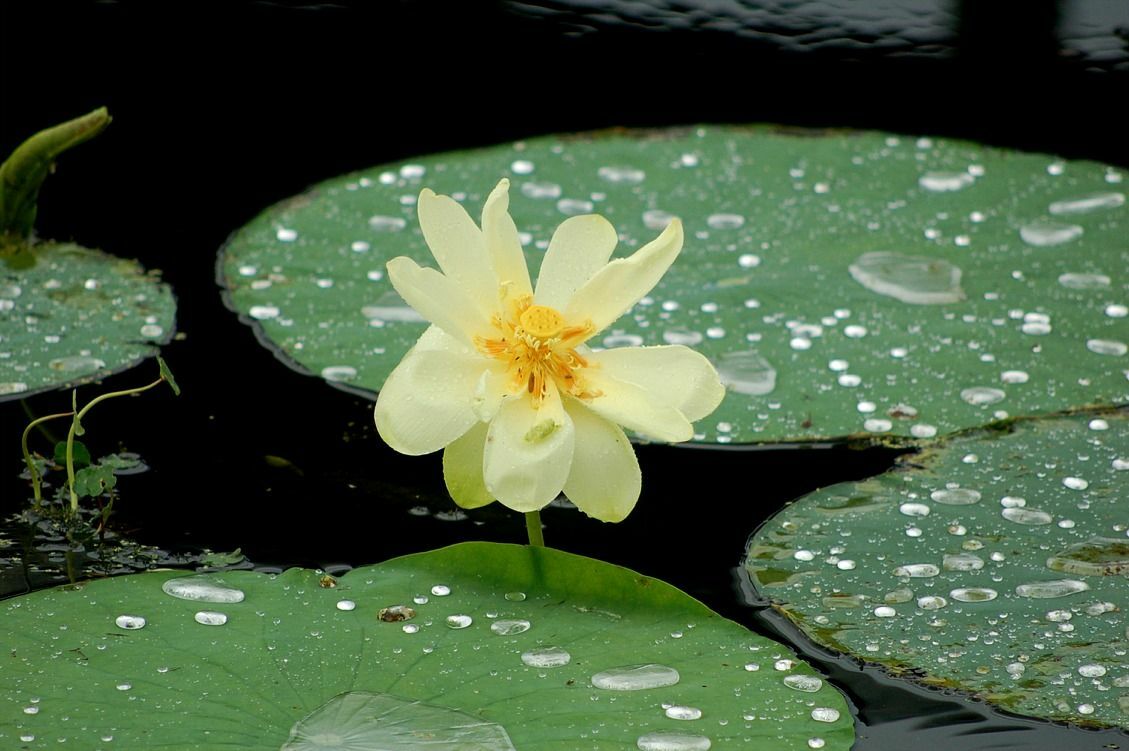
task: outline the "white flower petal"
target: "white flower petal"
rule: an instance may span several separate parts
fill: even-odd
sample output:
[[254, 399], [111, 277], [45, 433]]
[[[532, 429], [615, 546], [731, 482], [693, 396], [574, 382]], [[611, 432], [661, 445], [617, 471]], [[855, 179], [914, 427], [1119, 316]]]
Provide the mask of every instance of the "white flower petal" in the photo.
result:
[[506, 363], [495, 359], [489, 361], [490, 369], [483, 372], [475, 385], [475, 391], [472, 406], [479, 420], [483, 422], [490, 422], [496, 414], [504, 397], [508, 395], [512, 379], [506, 370]]
[[592, 412], [576, 399], [565, 399], [565, 409], [574, 423], [576, 438], [572, 467], [564, 488], [565, 495], [587, 515], [606, 522], [621, 522], [633, 509], [639, 497], [641, 488], [641, 473], [634, 450], [622, 429]]
[[436, 194], [428, 188], [420, 192], [417, 210], [420, 226], [428, 246], [444, 274], [462, 287], [471, 299], [485, 306], [484, 312], [489, 316], [496, 309], [497, 285], [490, 256], [482, 232], [462, 206], [448, 196]]
[[584, 355], [591, 363], [619, 381], [635, 384], [646, 391], [651, 400], [668, 404], [678, 410], [691, 422], [701, 419], [714, 411], [725, 395], [725, 390], [713, 365], [701, 354], [683, 345], [647, 347], [624, 347]]
[[602, 417], [657, 441], [668, 442], [679, 442], [689, 440], [693, 435], [693, 429], [688, 419], [675, 407], [660, 397], [652, 397], [644, 387], [620, 380], [600, 368], [587, 368], [583, 372], [585, 390], [600, 392], [599, 396], [583, 400], [584, 405]]
[[380, 391], [374, 411], [375, 423], [381, 438], [396, 451], [410, 455], [428, 454], [444, 447], [467, 432], [478, 420], [472, 406], [475, 386], [481, 374], [490, 364], [480, 355], [469, 351], [461, 343], [433, 326], [409, 352], [389, 376]]
[[443, 455], [443, 471], [447, 489], [455, 503], [464, 508], [476, 508], [489, 504], [495, 500], [492, 494], [486, 489], [483, 473], [484, 450], [488, 428], [487, 423], [478, 423], [463, 435], [445, 448]]
[[[472, 301], [464, 290], [452, 279], [433, 269], [420, 266], [410, 258], [401, 256], [390, 260], [387, 265], [389, 280], [403, 299], [425, 319], [468, 344], [472, 344], [475, 335], [488, 331], [490, 327], [489, 319], [480, 305]], [[496, 292], [491, 300], [496, 300]]]
[[561, 491], [570, 472], [574, 447], [574, 428], [571, 420], [565, 411], [555, 387], [550, 387], [548, 395], [543, 399], [539, 409], [534, 409], [531, 398], [521, 395], [504, 400], [488, 431], [484, 456], [485, 485], [498, 501], [515, 511], [526, 512], [540, 509], [553, 500]]
[[516, 227], [508, 212], [509, 200], [508, 196], [509, 180], [503, 178], [489, 195], [482, 211], [482, 231], [498, 284], [505, 286], [509, 294], [518, 295], [530, 294], [531, 288], [528, 270]]
[[657, 238], [625, 259], [617, 259], [606, 265], [576, 292], [564, 310], [565, 319], [571, 322], [591, 320], [597, 332], [605, 328], [617, 319], [655, 286], [680, 252], [683, 241], [682, 223], [675, 218]]
[[535, 303], [560, 310], [565, 308], [575, 293], [595, 274], [606, 265], [614, 250], [618, 239], [614, 228], [604, 217], [597, 215], [573, 216], [563, 222], [554, 233], [541, 265], [535, 295]]

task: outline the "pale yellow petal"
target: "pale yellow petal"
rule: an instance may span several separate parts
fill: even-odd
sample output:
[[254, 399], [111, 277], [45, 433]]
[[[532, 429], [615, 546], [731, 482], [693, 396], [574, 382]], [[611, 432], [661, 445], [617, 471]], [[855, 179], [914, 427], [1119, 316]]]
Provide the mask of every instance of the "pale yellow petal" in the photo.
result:
[[516, 226], [508, 212], [509, 200], [508, 195], [509, 179], [502, 179], [488, 197], [482, 212], [482, 229], [487, 250], [492, 260], [493, 270], [498, 283], [506, 288], [507, 294], [516, 295], [525, 295], [531, 292], [530, 277]]
[[380, 391], [374, 411], [375, 423], [381, 438], [396, 451], [411, 455], [421, 455], [437, 451], [461, 436], [479, 421], [471, 405], [476, 383], [488, 364], [486, 360], [437, 328], [432, 327], [391, 373]]
[[583, 371], [585, 390], [597, 392], [601, 395], [582, 401], [587, 407], [602, 417], [654, 440], [665, 442], [679, 442], [689, 440], [693, 435], [693, 429], [688, 419], [674, 406], [659, 398], [653, 398], [643, 387], [620, 380], [600, 368], [588, 368]]
[[641, 298], [650, 292], [676, 258], [682, 247], [683, 237], [681, 222], [675, 218], [658, 237], [627, 258], [614, 260], [593, 275], [571, 298], [564, 310], [566, 321], [592, 321], [597, 332], [604, 329], [629, 309]]
[[641, 473], [634, 450], [622, 429], [592, 412], [576, 399], [565, 399], [565, 407], [574, 425], [576, 439], [571, 470], [564, 487], [564, 493], [578, 508], [589, 516], [607, 522], [621, 522], [633, 509], [639, 497], [641, 488]]
[[487, 317], [496, 310], [497, 285], [483, 233], [461, 205], [448, 196], [436, 194], [429, 189], [424, 189], [420, 194], [417, 206], [418, 219], [426, 242], [444, 274], [462, 287], [470, 298], [483, 307]]
[[643, 389], [652, 400], [668, 404], [678, 410], [692, 423], [714, 412], [724, 396], [725, 390], [713, 365], [701, 354], [683, 345], [648, 347], [624, 347], [585, 355], [591, 363], [619, 381], [635, 384]]
[[495, 500], [492, 494], [486, 489], [483, 473], [484, 447], [488, 430], [487, 424], [480, 422], [445, 448], [443, 455], [443, 469], [445, 482], [449, 493], [456, 504], [464, 508], [476, 508], [489, 504]]
[[542, 262], [536, 285], [535, 302], [559, 310], [564, 309], [577, 291], [595, 274], [606, 265], [614, 250], [618, 239], [614, 226], [600, 215], [584, 215], [567, 218], [555, 231]]
[[574, 428], [571, 420], [565, 411], [555, 387], [550, 387], [549, 393], [536, 410], [527, 394], [505, 399], [490, 426], [486, 441], [484, 460], [485, 485], [498, 501], [515, 511], [526, 512], [541, 509], [560, 493], [569, 474], [574, 446]]
[[409, 305], [428, 321], [467, 344], [472, 344], [474, 336], [490, 331], [489, 318], [479, 304], [475, 303], [455, 281], [434, 269], [420, 266], [410, 258], [401, 256], [390, 260], [387, 265], [389, 279], [396, 290]]

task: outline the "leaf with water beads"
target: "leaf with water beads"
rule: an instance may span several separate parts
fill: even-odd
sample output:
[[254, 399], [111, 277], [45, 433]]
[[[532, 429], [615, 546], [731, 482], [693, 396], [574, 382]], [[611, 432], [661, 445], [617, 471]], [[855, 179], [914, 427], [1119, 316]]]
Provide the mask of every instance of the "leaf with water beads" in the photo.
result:
[[159, 346], [169, 341], [174, 331], [175, 303], [171, 290], [155, 273], [145, 271], [137, 262], [71, 244], [43, 243], [35, 247], [36, 265], [18, 269], [0, 265], [0, 400], [22, 398], [38, 392], [90, 382], [130, 368], [158, 351]]
[[1129, 412], [1022, 420], [1007, 429], [977, 432], [953, 438], [879, 477], [820, 490], [782, 509], [754, 534], [745, 563], [759, 592], [776, 602], [813, 640], [871, 662], [922, 675], [927, 683], [970, 691], [1009, 711], [1079, 724], [1129, 727], [1129, 663], [1126, 640], [1129, 617], [1129, 527], [1125, 501], [1129, 496]]
[[422, 186], [457, 197], [475, 217], [499, 176], [512, 181], [510, 207], [534, 275], [556, 226], [574, 213], [603, 213], [620, 233], [619, 257], [627, 255], [679, 215], [687, 232], [683, 254], [649, 297], [592, 341], [593, 346], [686, 344], [699, 350], [715, 363], [729, 391], [719, 410], [696, 426], [700, 443], [737, 443], [820, 440], [855, 435], [926, 439], [1011, 416], [1045, 413], [1086, 405], [1129, 402], [1125, 283], [1129, 218], [1121, 171], [1107, 166], [940, 140], [843, 131], [798, 135], [767, 127], [703, 127], [690, 130], [622, 132], [543, 138], [474, 151], [435, 155], [339, 177], [268, 210], [235, 234], [220, 256], [220, 274], [228, 302], [288, 363], [344, 388], [374, 393], [426, 325], [396, 294], [383, 272], [386, 261], [401, 254], [434, 265], [416, 221], [414, 202]]
[[117, 746], [143, 748], [155, 737], [170, 747], [318, 751], [340, 747], [414, 749], [425, 734], [435, 751], [681, 749], [777, 746], [847, 750], [855, 738], [845, 699], [786, 648], [719, 616], [671, 586], [612, 565], [549, 549], [473, 542], [349, 571], [328, 588], [319, 572], [293, 569], [276, 576], [244, 571], [197, 575], [166, 571], [116, 578], [35, 593], [2, 603], [8, 658], [0, 663], [0, 743], [67, 741], [69, 747], [92, 748], [106, 735]]

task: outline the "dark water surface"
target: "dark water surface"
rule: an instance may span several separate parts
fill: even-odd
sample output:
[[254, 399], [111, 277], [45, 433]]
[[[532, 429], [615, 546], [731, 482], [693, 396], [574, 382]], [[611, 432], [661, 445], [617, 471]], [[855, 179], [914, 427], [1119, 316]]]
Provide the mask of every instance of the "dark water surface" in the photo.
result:
[[[163, 351], [185, 392], [178, 400], [162, 390], [100, 406], [84, 421], [95, 453], [135, 450], [151, 470], [122, 478], [114, 528], [125, 537], [176, 554], [240, 548], [256, 566], [345, 568], [469, 539], [523, 541], [523, 520], [496, 506], [462, 515], [445, 496], [438, 457], [400, 457], [381, 443], [371, 424], [371, 403], [285, 368], [224, 307], [214, 281], [214, 255], [229, 233], [264, 208], [322, 179], [363, 167], [453, 148], [469, 148], [546, 133], [608, 127], [768, 121], [807, 126], [845, 126], [954, 137], [1129, 166], [1129, 5], [1091, 0], [1065, 3], [1031, 2], [1012, 16], [990, 4], [911, 0], [884, 2], [735, 2], [227, 3], [213, 7], [133, 2], [67, 3], [34, 0], [0, 5], [6, 60], [19, 62], [0, 88], [0, 151], [37, 129], [107, 104], [116, 120], [100, 138], [65, 156], [42, 194], [40, 234], [104, 249], [160, 269], [179, 297], [178, 338]], [[752, 594], [739, 566], [747, 536], [783, 503], [816, 488], [881, 472], [894, 461], [895, 451], [838, 447], [746, 451], [640, 446], [645, 489], [637, 511], [621, 525], [604, 525], [563, 507], [544, 511], [548, 543], [668, 580], [726, 616], [793, 645], [846, 691], [857, 709], [860, 751], [899, 751], [923, 743], [955, 751], [987, 749], [1092, 750], [1129, 747], [1125, 733], [1086, 731], [1001, 715], [964, 698], [909, 686], [814, 647]], [[9, 525], [0, 534], [15, 544], [0, 553], [0, 593], [7, 596], [60, 581], [62, 554]], [[0, 403], [0, 509], [5, 517], [20, 509], [29, 491], [17, 478], [24, 405]], [[82, 391], [86, 395], [147, 383], [156, 367], [150, 363]], [[37, 415], [65, 410], [69, 400], [62, 392], [29, 398], [26, 408]]]

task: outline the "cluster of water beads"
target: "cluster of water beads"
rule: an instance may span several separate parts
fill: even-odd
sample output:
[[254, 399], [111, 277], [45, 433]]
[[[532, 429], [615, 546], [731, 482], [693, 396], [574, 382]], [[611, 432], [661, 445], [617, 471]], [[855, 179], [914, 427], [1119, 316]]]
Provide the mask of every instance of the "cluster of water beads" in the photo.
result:
[[[761, 301], [747, 300], [743, 311], [740, 300], [726, 290], [766, 280], [776, 284], [782, 265], [794, 264], [779, 242], [754, 240], [749, 228], [757, 225], [760, 201], [739, 203], [729, 200], [726, 185], [731, 176], [717, 174], [731, 167], [709, 151], [687, 150], [669, 160], [671, 169], [695, 170], [694, 179], [707, 178], [721, 185], [714, 205], [695, 206], [683, 218], [696, 243], [717, 254], [702, 262], [701, 289], [673, 293], [651, 307], [641, 303], [632, 313], [636, 325], [605, 333], [604, 347], [667, 342], [697, 346], [718, 342], [709, 354], [718, 366], [727, 355], [749, 352], [748, 360], [763, 359], [751, 380], [734, 373], [725, 379], [739, 406], [737, 419], [727, 414], [724, 421], [734, 426], [728, 434], [706, 428], [696, 438], [720, 442], [749, 440], [751, 434], [773, 432], [769, 425], [785, 415], [790, 434], [803, 435], [812, 429], [790, 404], [794, 383], [781, 390], [774, 374], [781, 358], [778, 346], [742, 348], [742, 341], [755, 345], [774, 336], [771, 329], [788, 321], [784, 352], [818, 351], [836, 337], [798, 331], [792, 324], [816, 328], [827, 323], [802, 320], [790, 306], [776, 302], [777, 311], [765, 311], [763, 327], [747, 312], [758, 309]], [[531, 233], [521, 241], [543, 251], [557, 218], [545, 211], [552, 206], [560, 216], [584, 209], [602, 210], [604, 202], [621, 212], [614, 219], [626, 248], [639, 245], [653, 229], [667, 225], [679, 208], [650, 194], [651, 172], [665, 169], [661, 159], [645, 172], [638, 165], [612, 160], [584, 163], [584, 146], [546, 141], [481, 153], [486, 162], [498, 157], [501, 170], [508, 164], [514, 186], [512, 193], [515, 216]], [[899, 433], [927, 439], [952, 429], [953, 416], [961, 414], [944, 405], [922, 404], [922, 419], [879, 414], [896, 408], [886, 395], [883, 380], [896, 389], [896, 380], [913, 378], [913, 368], [892, 367], [887, 358], [898, 359], [897, 350], [915, 352], [905, 359], [906, 364], [918, 356], [968, 344], [974, 350], [984, 342], [956, 340], [951, 331], [930, 333], [928, 317], [923, 318], [912, 333], [926, 344], [915, 348], [880, 346], [891, 330], [884, 316], [838, 326], [838, 334], [866, 346], [842, 352], [858, 360], [859, 373], [842, 373], [841, 386], [869, 391], [862, 401], [875, 404], [878, 414], [864, 413], [856, 426], [872, 433]], [[852, 266], [862, 285], [878, 295], [919, 306], [975, 304], [976, 311], [955, 318], [985, 329], [1008, 316], [991, 311], [990, 301], [1003, 300], [1007, 289], [989, 291], [966, 301], [959, 280], [965, 262], [954, 256], [938, 256], [920, 252], [911, 241], [861, 254]], [[1076, 226], [1090, 233], [1092, 221], [1118, 221], [1119, 214], [1100, 214], [1119, 208], [1117, 196], [1094, 201], [1092, 196], [1063, 194], [1052, 213], [1050, 202], [1038, 207], [1052, 219], [1039, 219], [1028, 205], [1011, 210], [1029, 212], [1026, 216], [991, 206], [956, 216], [942, 210], [925, 228], [927, 238], [963, 247], [976, 244], [975, 226], [986, 228], [1009, 222], [1009, 233], [1024, 228], [1006, 252], [1014, 252], [1022, 244], [1063, 242], [1061, 232], [1077, 235]], [[917, 209], [936, 199], [921, 194], [975, 189], [982, 179], [994, 179], [996, 175], [970, 156], [964, 170], [945, 157], [951, 146], [935, 144], [913, 156], [937, 159], [936, 167], [917, 172], [913, 179], [918, 187], [900, 200], [888, 200], [866, 225], [878, 229], [905, 224], [897, 215], [903, 208]], [[412, 219], [410, 207], [421, 181], [402, 177], [398, 167], [362, 178], [351, 178], [347, 190], [367, 184], [389, 187], [389, 191], [379, 195], [397, 205], [380, 215]], [[836, 178], [808, 164], [785, 170], [794, 188], [835, 197], [843, 177]], [[347, 257], [365, 258], [356, 268], [361, 278], [383, 282], [383, 276], [365, 255], [378, 250], [382, 238], [352, 227], [355, 238], [343, 244]], [[1015, 327], [1031, 337], [1051, 334], [1050, 313], [1040, 307], [1025, 313]], [[905, 157], [905, 146], [888, 146], [870, 154], [868, 146], [852, 157], [851, 163], [861, 165], [876, 161], [895, 162]], [[1031, 380], [1052, 389], [1055, 385], [1038, 363], [1037, 352], [1010, 364], [1009, 371], [1032, 372]], [[1013, 411], [1028, 410], [1043, 398], [1035, 388], [1005, 395]], [[463, 158], [440, 159], [418, 166], [459, 175]], [[576, 160], [575, 180], [557, 175], [561, 156]], [[970, 394], [974, 406], [983, 407], [1002, 399], [998, 393]], [[368, 388], [371, 377], [368, 366], [346, 380]], [[380, 327], [396, 321], [381, 314], [365, 316], [365, 323]], [[939, 377], [946, 378], [945, 365], [930, 360], [925, 363]], [[966, 389], [993, 388], [989, 380], [961, 383]], [[474, 214], [474, 204], [482, 195], [457, 195]], [[396, 334], [389, 340], [388, 353], [397, 354], [392, 346], [402, 335], [409, 345], [415, 335]], [[817, 430], [845, 431], [816, 418]], [[980, 351], [975, 356], [987, 363], [1001, 353]], [[1097, 342], [1117, 341], [1095, 330], [1089, 338]], [[821, 202], [822, 209], [836, 213], [843, 207]], [[385, 284], [372, 288], [374, 296], [390, 292]], [[527, 172], [512, 170], [515, 163], [533, 167]], [[546, 207], [535, 211], [528, 208], [527, 199]], [[1011, 279], [1023, 280], [1024, 269], [1015, 269]], [[984, 275], [976, 262], [978, 287], [982, 287]], [[959, 219], [969, 225], [958, 230], [949, 227]], [[284, 307], [278, 300], [262, 301], [265, 306]], [[408, 310], [399, 300], [388, 311]], [[394, 357], [385, 365], [371, 365], [375, 371], [393, 365]], [[703, 291], [719, 293], [702, 303]], [[780, 392], [780, 400], [756, 398]], [[1058, 217], [1064, 211], [1078, 211], [1078, 216]], [[952, 361], [958, 372], [965, 370], [958, 360]], [[1105, 242], [1100, 230], [1095, 231], [1097, 242]], [[520, 215], [544, 216], [542, 222]], [[754, 198], [763, 194], [759, 185], [753, 192]], [[1106, 301], [1116, 311], [1120, 301]], [[996, 410], [989, 414], [998, 419], [1004, 412]], [[386, 307], [369, 303], [357, 308]], [[957, 422], [978, 419], [969, 414]], [[1096, 273], [1079, 268], [1078, 275]], [[846, 180], [847, 195], [851, 195], [850, 180]], [[277, 225], [291, 228], [287, 219]], [[719, 135], [703, 131], [703, 138]], [[406, 238], [411, 232], [392, 233]], [[394, 255], [404, 250], [397, 244]], [[330, 186], [327, 193], [341, 189]], [[374, 348], [383, 354], [385, 346]]]
[[[895, 536], [885, 539], [884, 547], [870, 548], [884, 539], [874, 531], [866, 532], [868, 552], [853, 550], [861, 564], [873, 554], [905, 585], [874, 594], [865, 580], [826, 579], [836, 596], [822, 596], [823, 613], [805, 606], [800, 612], [822, 628], [835, 628], [836, 623], [857, 624], [856, 616], [840, 617], [825, 609], [831, 607], [864, 608], [863, 613], [880, 621], [904, 618], [903, 634], [919, 627], [941, 635], [958, 623], [969, 623], [968, 643], [999, 644], [1021, 649], [1026, 639], [1015, 640], [1012, 625], [1022, 625], [1023, 616], [1007, 618], [1015, 603], [1075, 599], [1095, 588], [1109, 592], [1108, 585], [1129, 570], [1129, 524], [1112, 524], [1119, 537], [1095, 533], [1088, 514], [1100, 507], [1108, 523], [1110, 503], [1122, 495], [1111, 474], [1097, 473], [1095, 462], [1117, 472], [1111, 450], [1126, 427], [1106, 417], [1078, 417], [1056, 423], [1064, 433], [1051, 440], [1056, 447], [1070, 446], [1055, 459], [1026, 458], [1034, 449], [1027, 447], [999, 453], [987, 442], [974, 451], [952, 450], [940, 466], [984, 466], [985, 486], [948, 482], [923, 491], [909, 477], [890, 476], [891, 484], [868, 481], [871, 487], [854, 493], [874, 496], [868, 505], [855, 498], [860, 517], [885, 507], [910, 520], [904, 528], [907, 539], [936, 541], [908, 561]], [[821, 531], [825, 524], [802, 513], [793, 512], [781, 534], [782, 543], [802, 529], [820, 536], [842, 534], [842, 543], [823, 548], [794, 545], [786, 556], [801, 565], [821, 559], [841, 571], [852, 571], [843, 556], [861, 532], [849, 524]], [[1104, 617], [1121, 609], [1083, 603], [1048, 612], [1047, 621], [1057, 625], [1032, 644], [1035, 651], [1056, 650], [1058, 634], [1072, 634], [1071, 612]], [[976, 673], [990, 676], [996, 669], [1019, 681], [1027, 659], [999, 662], [999, 656], [984, 655]], [[878, 639], [866, 642], [865, 651], [904, 661], [910, 652], [931, 653], [902, 638], [899, 648], [883, 650]], [[1078, 676], [1096, 678], [1099, 670], [1113, 671], [1106, 659], [1090, 662], [1068, 651], [1058, 658], [1085, 668]], [[1061, 711], [1083, 717], [1103, 712], [1100, 692], [1088, 701], [1074, 701]], [[938, 666], [957, 659], [969, 649], [955, 640], [936, 657]], [[823, 589], [811, 579], [781, 577], [783, 587]], [[1023, 466], [1020, 456], [1033, 465], [1029, 480], [1023, 474], [1001, 473], [999, 467]], [[1060, 499], [1054, 508], [1036, 509], [1024, 496]], [[1065, 530], [1064, 543], [1040, 535], [1047, 528]], [[1052, 685], [1067, 686], [1071, 695], [1082, 689], [1068, 679], [1056, 679]], [[1129, 711], [1129, 702], [1113, 696], [1113, 710]], [[1070, 468], [1069, 460], [1091, 469], [1084, 474]], [[1076, 505], [1078, 517], [1064, 510], [1062, 501]], [[1005, 610], [984, 609], [987, 603], [1003, 602]], [[1099, 648], [1089, 654], [1101, 653], [1119, 665], [1117, 657]], [[1021, 574], [1010, 560], [1026, 558]], [[1116, 632], [1124, 619], [1110, 619]], [[1092, 530], [1072, 538], [1075, 528]], [[935, 634], [928, 641], [949, 643]], [[862, 583], [862, 593], [846, 595]], [[1107, 723], [1110, 700], [1104, 700]], [[994, 494], [1005, 486], [1012, 492]], [[930, 663], [913, 662], [929, 670]], [[987, 502], [998, 497], [998, 507]], [[782, 549], [775, 560], [785, 560]]]

